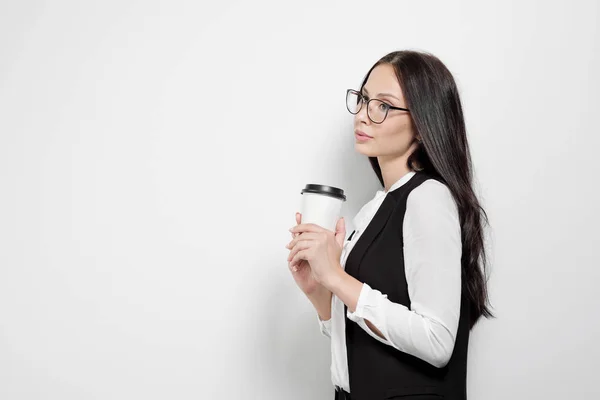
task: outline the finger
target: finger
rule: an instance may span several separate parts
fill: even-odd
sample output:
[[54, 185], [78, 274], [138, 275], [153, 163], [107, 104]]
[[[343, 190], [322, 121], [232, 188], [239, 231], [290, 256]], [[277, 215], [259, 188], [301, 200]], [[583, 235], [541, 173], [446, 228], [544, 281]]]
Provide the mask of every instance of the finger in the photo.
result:
[[289, 230], [294, 233], [311, 232], [321, 232], [325, 230], [325, 228], [313, 223], [308, 223], [304, 224], [299, 224]]
[[343, 217], [338, 220], [338, 221], [336, 225], [336, 229], [335, 236], [337, 243], [341, 246], [342, 246], [345, 239], [346, 231], [345, 223], [345, 219]]
[[311, 247], [311, 243], [306, 240], [302, 240], [297, 242], [290, 252], [288, 256], [287, 261], [290, 261], [298, 252], [306, 249]]
[[295, 238], [286, 245], [286, 248], [291, 249], [293, 248], [296, 243], [300, 240], [316, 240], [319, 238], [319, 234], [314, 233], [310, 232], [306, 232], [302, 234], [302, 237], [297, 237]]
[[291, 262], [288, 262], [288, 267], [291, 271], [296, 272], [298, 272], [300, 269], [300, 265], [292, 265]]
[[336, 233], [337, 233], [345, 229], [345, 221], [344, 217], [342, 217], [338, 219], [336, 226]]
[[311, 249], [312, 245], [313, 244], [309, 242], [311, 241], [301, 241], [296, 244], [292, 250], [291, 250], [287, 260], [289, 262], [293, 261], [292, 260], [299, 252], [304, 251]]
[[[296, 212], [295, 216], [297, 225], [301, 223], [301, 213], [297, 212]], [[291, 233], [292, 238], [294, 238], [298, 236], [298, 233], [292, 232]]]
[[306, 260], [307, 249], [299, 251], [291, 260], [291, 265], [294, 266], [299, 262], [302, 260]]

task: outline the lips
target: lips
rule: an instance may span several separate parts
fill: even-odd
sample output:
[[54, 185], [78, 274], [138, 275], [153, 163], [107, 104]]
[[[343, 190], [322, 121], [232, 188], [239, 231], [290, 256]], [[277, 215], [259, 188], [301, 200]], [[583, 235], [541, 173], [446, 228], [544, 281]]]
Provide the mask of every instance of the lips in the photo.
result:
[[370, 136], [359, 130], [355, 130], [355, 134], [361, 136], [367, 137], [368, 138], [372, 138], [372, 136]]

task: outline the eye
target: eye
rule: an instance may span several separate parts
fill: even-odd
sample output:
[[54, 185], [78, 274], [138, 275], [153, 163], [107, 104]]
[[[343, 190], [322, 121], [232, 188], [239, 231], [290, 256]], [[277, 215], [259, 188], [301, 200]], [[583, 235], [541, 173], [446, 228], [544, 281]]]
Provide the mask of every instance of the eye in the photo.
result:
[[386, 112], [385, 111], [389, 110], [390, 106], [391, 105], [385, 104], [387, 103], [380, 102], [379, 107], [380, 111]]

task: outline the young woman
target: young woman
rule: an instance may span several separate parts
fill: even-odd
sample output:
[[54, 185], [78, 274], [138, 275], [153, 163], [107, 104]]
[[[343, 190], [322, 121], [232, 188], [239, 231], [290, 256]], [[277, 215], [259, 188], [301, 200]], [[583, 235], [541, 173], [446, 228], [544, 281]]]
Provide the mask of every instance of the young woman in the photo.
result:
[[334, 233], [314, 224], [301, 224], [301, 214], [296, 214], [297, 225], [291, 228], [293, 240], [285, 247], [290, 249], [288, 263], [295, 281], [315, 307], [322, 333], [331, 339], [331, 378], [336, 390], [336, 399], [370, 400], [379, 399], [466, 399], [467, 355], [469, 332], [481, 316], [493, 317], [488, 305], [485, 271], [484, 228], [487, 218], [473, 190], [471, 163], [461, 103], [453, 76], [441, 61], [431, 54], [413, 51], [397, 51], [384, 56], [370, 69], [358, 90], [348, 89], [346, 96], [347, 108], [354, 116], [355, 149], [368, 157], [376, 176], [383, 187], [353, 218], [354, 231], [346, 241], [345, 221], [340, 217]]

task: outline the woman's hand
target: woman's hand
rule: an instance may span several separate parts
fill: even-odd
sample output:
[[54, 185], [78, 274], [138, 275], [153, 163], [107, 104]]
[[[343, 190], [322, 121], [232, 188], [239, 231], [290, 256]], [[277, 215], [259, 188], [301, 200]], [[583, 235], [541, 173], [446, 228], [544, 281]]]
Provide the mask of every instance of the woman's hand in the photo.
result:
[[[288, 266], [292, 272], [292, 275], [296, 283], [304, 293], [308, 296], [314, 293], [323, 286], [316, 280], [308, 263], [306, 260], [302, 260], [292, 267], [289, 256], [288, 259]], [[301, 213], [296, 213], [296, 220], [297, 224], [301, 224]], [[295, 238], [299, 234], [291, 232], [292, 238]], [[289, 244], [285, 247], [289, 249]]]
[[286, 247], [291, 249], [288, 260], [292, 269], [296, 266], [304, 267], [307, 261], [313, 277], [315, 281], [323, 285], [331, 278], [342, 269], [340, 264], [340, 260], [344, 239], [345, 241], [345, 226], [344, 219], [340, 218], [337, 223], [335, 232], [330, 231], [315, 224], [299, 224], [289, 230], [293, 233], [300, 233]]

